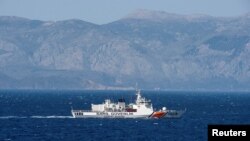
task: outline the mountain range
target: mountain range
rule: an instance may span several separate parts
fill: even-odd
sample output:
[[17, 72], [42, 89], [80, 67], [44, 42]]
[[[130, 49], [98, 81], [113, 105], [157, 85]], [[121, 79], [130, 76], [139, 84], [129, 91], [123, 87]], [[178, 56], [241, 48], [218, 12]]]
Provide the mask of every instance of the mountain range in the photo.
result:
[[107, 24], [99, 25], [84, 21], [75, 19], [60, 21], [48, 21], [32, 20], [24, 18], [11, 16], [0, 16], [0, 89], [131, 89], [138, 83], [139, 88], [146, 89], [183, 90], [223, 90], [227, 91], [242, 90], [250, 91], [250, 13], [236, 17], [214, 17], [206, 15], [179, 15], [160, 11], [138, 10], [121, 19]]

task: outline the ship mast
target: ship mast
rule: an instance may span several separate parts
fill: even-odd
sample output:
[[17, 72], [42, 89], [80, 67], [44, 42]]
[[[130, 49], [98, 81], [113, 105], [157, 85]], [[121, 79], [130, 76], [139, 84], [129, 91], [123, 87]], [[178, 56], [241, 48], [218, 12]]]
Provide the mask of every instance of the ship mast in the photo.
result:
[[141, 98], [140, 89], [136, 89], [136, 96], [137, 96], [136, 100], [136, 104], [139, 104], [141, 100]]

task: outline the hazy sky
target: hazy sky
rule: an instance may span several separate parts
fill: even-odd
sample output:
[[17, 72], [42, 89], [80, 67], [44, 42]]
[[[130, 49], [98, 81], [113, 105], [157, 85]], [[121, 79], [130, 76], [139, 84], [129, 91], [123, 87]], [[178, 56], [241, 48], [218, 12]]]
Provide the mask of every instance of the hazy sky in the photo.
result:
[[107, 23], [118, 19], [123, 17], [132, 12], [138, 9], [160, 10], [163, 11], [180, 14], [205, 14], [215, 16], [236, 16], [241, 15], [250, 11], [250, 0], [0, 0], [0, 16], [19, 16], [28, 18], [32, 19], [45, 20], [62, 20], [75, 18], [99, 24]]

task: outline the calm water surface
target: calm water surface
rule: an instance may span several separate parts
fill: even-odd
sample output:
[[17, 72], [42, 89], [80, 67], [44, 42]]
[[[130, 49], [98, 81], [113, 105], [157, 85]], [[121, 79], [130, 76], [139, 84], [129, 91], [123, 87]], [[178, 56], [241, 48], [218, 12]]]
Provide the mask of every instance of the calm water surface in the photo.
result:
[[90, 109], [91, 103], [102, 103], [105, 98], [110, 98], [114, 101], [119, 98], [125, 98], [127, 103], [132, 102], [135, 96], [133, 91], [41, 91], [0, 91], [0, 140], [11, 141], [33, 141], [37, 140], [42, 141], [57, 141], [61, 140], [72, 141], [76, 141], [115, 140], [123, 141], [132, 140], [157, 140], [180, 141], [203, 141], [207, 140], [207, 124], [250, 124], [250, 93], [209, 93], [203, 92], [199, 93], [195, 92], [164, 92], [142, 91], [143, 96], [152, 100], [154, 108], [158, 109], [164, 106], [170, 109], [175, 109], [179, 110], [187, 108], [187, 111], [181, 118], [175, 119], [166, 118], [157, 120], [158, 119], [97, 119], [93, 118], [81, 119], [76, 119], [72, 118], [70, 112], [72, 106], [75, 109]]

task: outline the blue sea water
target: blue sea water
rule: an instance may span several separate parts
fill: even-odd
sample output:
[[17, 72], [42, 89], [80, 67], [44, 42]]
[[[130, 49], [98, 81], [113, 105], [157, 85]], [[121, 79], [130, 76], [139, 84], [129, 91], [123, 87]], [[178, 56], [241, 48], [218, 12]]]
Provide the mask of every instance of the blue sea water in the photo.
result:
[[187, 109], [186, 113], [180, 118], [146, 119], [105, 119], [95, 118], [73, 119], [70, 113], [71, 107], [75, 109], [90, 109], [91, 103], [102, 103], [104, 99], [109, 98], [113, 100], [120, 98], [124, 98], [129, 102], [133, 102], [135, 96], [133, 91], [0, 91], [0, 141], [59, 141], [63, 140], [68, 141], [106, 141], [149, 140], [187, 141], [207, 141], [207, 124], [250, 124], [250, 93], [225, 93], [219, 92], [215, 93], [197, 92], [172, 92], [150, 91], [142, 91], [142, 95], [152, 100], [154, 108], [158, 109], [164, 106], [170, 109], [177, 109], [175, 110]]

